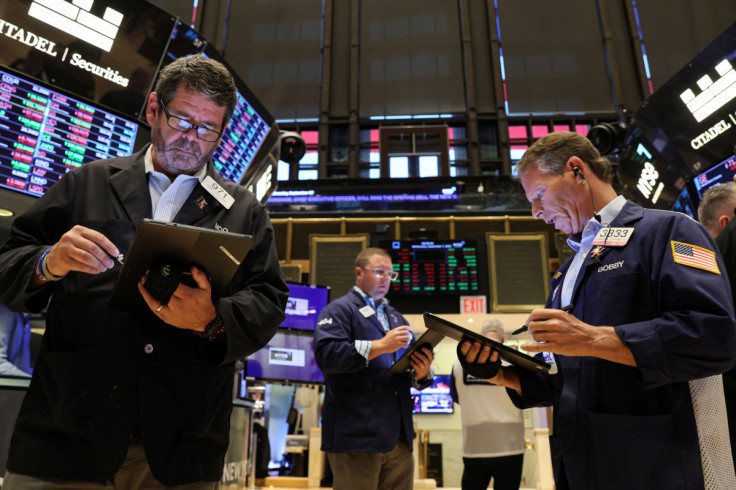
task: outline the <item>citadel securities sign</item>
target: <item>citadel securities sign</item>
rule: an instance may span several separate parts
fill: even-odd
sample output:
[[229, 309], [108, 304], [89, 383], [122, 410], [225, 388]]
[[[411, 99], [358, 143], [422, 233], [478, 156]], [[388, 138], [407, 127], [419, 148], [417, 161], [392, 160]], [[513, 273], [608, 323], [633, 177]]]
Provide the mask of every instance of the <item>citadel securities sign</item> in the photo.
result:
[[137, 117], [141, 106], [125, 107], [125, 101], [130, 101], [133, 94], [147, 94], [178, 21], [177, 17], [145, 0], [0, 0], [0, 66], [5, 66], [96, 102], [119, 102], [114, 107], [124, 113]]
[[[24, 29], [10, 23], [0, 18], [0, 33], [14, 40], [34, 48], [56, 58], [58, 55], [55, 43]], [[90, 72], [95, 75], [110, 81], [123, 87], [128, 87], [129, 79], [120, 75], [118, 71], [108, 67], [102, 67], [88, 61], [84, 60], [81, 54], [74, 52], [70, 54], [70, 49], [65, 47], [60, 58], [62, 62], [67, 62], [71, 65]]]

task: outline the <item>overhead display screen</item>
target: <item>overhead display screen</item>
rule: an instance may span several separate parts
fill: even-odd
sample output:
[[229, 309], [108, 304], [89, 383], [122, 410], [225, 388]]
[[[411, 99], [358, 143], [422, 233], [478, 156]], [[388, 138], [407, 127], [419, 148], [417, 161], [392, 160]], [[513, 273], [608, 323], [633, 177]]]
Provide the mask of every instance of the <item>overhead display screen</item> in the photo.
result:
[[733, 24], [645, 101], [632, 117], [619, 166], [619, 174], [633, 192], [632, 197], [645, 206], [669, 210], [683, 189], [684, 182], [706, 170], [733, 154], [736, 136], [736, 24]]
[[381, 247], [386, 249], [391, 256], [394, 268], [399, 274], [398, 279], [392, 283], [391, 293], [408, 294], [423, 294], [438, 293], [461, 294], [476, 293], [481, 290], [479, 272], [479, 255], [476, 240], [403, 240], [401, 241], [381, 242]]
[[218, 172], [223, 176], [235, 182], [240, 182], [248, 164], [253, 161], [255, 156], [271, 128], [239, 91], [237, 104], [232, 118], [223, 135], [221, 143], [212, 156], [214, 165]]
[[703, 193], [707, 190], [718, 185], [729, 182], [733, 182], [733, 178], [736, 173], [736, 156], [732, 155], [726, 159], [710, 168], [693, 179], [693, 182], [697, 191], [698, 199], [702, 199]]
[[100, 103], [128, 115], [137, 116], [142, 109], [146, 94], [157, 70], [176, 17], [146, 1], [140, 0], [2, 0], [0, 10], [0, 64], [18, 71], [83, 98]]
[[78, 99], [50, 89], [9, 72], [0, 70], [0, 186], [39, 197], [68, 171], [94, 160], [130, 155], [133, 151], [139, 125], [134, 122], [92, 106]]

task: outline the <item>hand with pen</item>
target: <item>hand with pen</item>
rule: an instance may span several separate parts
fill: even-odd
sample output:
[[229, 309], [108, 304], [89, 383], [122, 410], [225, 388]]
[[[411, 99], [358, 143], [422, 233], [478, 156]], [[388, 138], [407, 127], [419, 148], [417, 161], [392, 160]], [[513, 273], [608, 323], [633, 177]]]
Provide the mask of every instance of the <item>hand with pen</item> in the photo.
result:
[[628, 365], [636, 365], [632, 353], [621, 341], [612, 326], [593, 326], [582, 321], [567, 311], [572, 311], [574, 305], [570, 304], [561, 309], [534, 309], [524, 324], [534, 339], [533, 343], [521, 344], [520, 348], [530, 353], [543, 352], [550, 352], [567, 356], [592, 356]]

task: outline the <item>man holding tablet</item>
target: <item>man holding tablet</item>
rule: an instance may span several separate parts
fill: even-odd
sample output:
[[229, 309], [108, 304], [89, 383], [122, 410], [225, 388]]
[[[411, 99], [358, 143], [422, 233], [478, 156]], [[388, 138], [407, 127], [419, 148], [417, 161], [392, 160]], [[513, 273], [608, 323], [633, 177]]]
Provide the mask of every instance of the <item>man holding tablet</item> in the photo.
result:
[[[733, 306], [722, 260], [707, 229], [683, 214], [643, 208], [617, 195], [611, 184], [612, 166], [586, 138], [574, 132], [551, 133], [534, 143], [516, 165], [534, 216], [570, 235], [569, 242], [577, 251], [554, 276], [546, 308], [532, 311], [526, 323], [535, 342], [521, 346], [526, 352], [548, 353], [549, 371], [540, 373], [514, 367], [497, 367], [497, 354], [479, 343], [461, 342], [459, 357], [473, 375], [505, 387], [516, 407], [554, 406], [554, 419], [551, 443], [556, 489], [717, 489], [736, 488], [721, 374], [736, 365], [736, 329]], [[567, 313], [560, 308], [573, 305]]]
[[406, 319], [388, 303], [385, 296], [396, 276], [390, 255], [383, 249], [367, 248], [357, 256], [355, 266], [356, 285], [344, 296], [330, 303], [320, 312], [314, 336], [314, 350], [318, 366], [325, 375], [325, 399], [322, 420], [322, 450], [326, 452], [334, 477], [333, 490], [412, 490], [414, 481], [412, 450], [413, 437], [411, 386], [421, 390], [432, 384], [431, 363], [433, 359], [431, 350], [423, 346], [411, 355], [411, 371], [394, 373], [389, 370], [400, 357], [400, 351], [409, 347], [415, 339]]
[[[280, 272], [271, 225], [265, 209], [249, 191], [218, 176], [210, 159], [237, 103], [234, 78], [221, 63], [197, 55], [176, 60], [162, 70], [155, 90], [147, 101], [146, 118], [152, 129], [152, 143], [133, 156], [89, 163], [68, 173], [15, 222], [9, 239], [0, 251], [0, 300], [15, 310], [38, 312], [49, 303], [46, 329], [35, 371], [15, 426], [3, 488], [165, 488], [171, 486], [193, 490], [218, 488], [228, 443], [235, 361], [265, 346], [283, 319], [288, 290]], [[191, 266], [192, 287], [181, 282], [166, 303], [156, 300], [145, 287], [145, 277], [136, 285], [147, 306], [143, 311], [115, 311], [108, 308], [109, 298], [136, 230], [146, 218], [253, 236], [255, 244], [223, 291], [214, 295], [206, 271]]]

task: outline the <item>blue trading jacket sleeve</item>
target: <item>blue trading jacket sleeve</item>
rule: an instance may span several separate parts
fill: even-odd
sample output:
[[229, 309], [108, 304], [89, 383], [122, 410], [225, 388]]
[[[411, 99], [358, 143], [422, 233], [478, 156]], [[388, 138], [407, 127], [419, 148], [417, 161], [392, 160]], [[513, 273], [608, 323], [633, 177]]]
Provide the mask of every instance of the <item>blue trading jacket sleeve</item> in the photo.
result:
[[322, 309], [317, 321], [314, 337], [313, 347], [317, 363], [320, 369], [326, 374], [344, 373], [360, 371], [366, 368], [367, 364], [366, 358], [359, 354], [355, 347], [355, 337], [353, 331], [353, 327], [355, 320], [355, 311], [345, 306], [333, 302]]
[[[616, 332], [622, 341], [631, 349], [645, 384], [649, 388], [674, 382], [691, 380], [721, 373], [733, 367], [736, 362], [736, 328], [730, 286], [726, 276], [723, 261], [714, 242], [705, 229], [696, 222], [683, 217], [675, 226], [665, 230], [659, 230], [661, 237], [650, 250], [650, 279], [652, 296], [649, 300], [660, 313], [649, 318], [643, 318], [633, 322], [614, 325]], [[712, 253], [717, 263], [718, 274], [702, 268], [676, 263], [672, 241], [694, 245]]]

